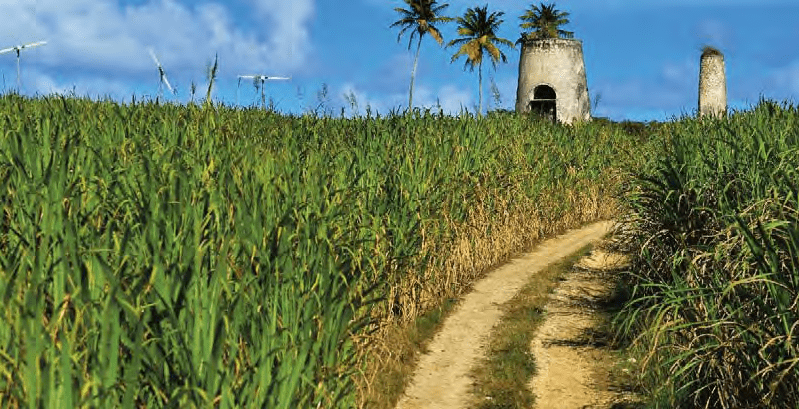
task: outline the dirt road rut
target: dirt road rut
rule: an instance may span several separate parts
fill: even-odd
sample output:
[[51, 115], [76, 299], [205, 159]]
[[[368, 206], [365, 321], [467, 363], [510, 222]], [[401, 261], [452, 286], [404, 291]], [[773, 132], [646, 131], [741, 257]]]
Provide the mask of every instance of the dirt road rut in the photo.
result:
[[626, 401], [619, 393], [610, 391], [608, 381], [611, 377], [611, 369], [615, 364], [615, 358], [605, 346], [608, 336], [598, 329], [602, 327], [600, 305], [613, 297], [615, 280], [606, 273], [622, 267], [627, 263], [624, 257], [615, 253], [608, 253], [600, 249], [594, 249], [591, 254], [579, 260], [551, 295], [545, 308], [546, 318], [539, 328], [531, 344], [531, 349], [536, 361], [536, 373], [529, 385], [536, 397], [536, 409], [556, 408], [563, 409], [608, 409], [615, 403]]
[[531, 276], [550, 264], [570, 255], [586, 245], [599, 240], [610, 231], [613, 223], [607, 221], [592, 224], [543, 242], [531, 252], [514, 259], [490, 273], [474, 285], [474, 290], [465, 296], [455, 311], [445, 320], [443, 327], [430, 343], [428, 352], [421, 357], [410, 384], [398, 405], [398, 409], [453, 409], [466, 408], [471, 398], [470, 391], [471, 380], [468, 373], [484, 354], [483, 345], [492, 328], [499, 320], [502, 314], [499, 306], [511, 299], [528, 281]]

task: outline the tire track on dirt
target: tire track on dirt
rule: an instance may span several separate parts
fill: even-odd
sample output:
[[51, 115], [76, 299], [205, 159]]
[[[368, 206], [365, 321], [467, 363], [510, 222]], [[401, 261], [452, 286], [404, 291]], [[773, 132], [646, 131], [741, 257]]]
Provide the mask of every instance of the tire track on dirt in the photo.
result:
[[472, 382], [468, 372], [484, 355], [483, 345], [492, 328], [503, 315], [499, 307], [510, 299], [526, 284], [530, 277], [549, 265], [600, 239], [610, 232], [613, 222], [604, 220], [542, 242], [532, 251], [512, 260], [491, 272], [484, 278], [475, 283], [473, 291], [464, 296], [458, 307], [445, 321], [442, 328], [431, 341], [428, 352], [421, 356], [411, 382], [397, 405], [397, 409], [455, 409], [467, 407], [471, 399], [470, 386]]
[[617, 253], [611, 253], [595, 248], [589, 255], [579, 260], [551, 295], [545, 308], [546, 314], [531, 343], [531, 349], [536, 361], [536, 373], [528, 385], [536, 396], [535, 408], [546, 409], [550, 408], [577, 409], [610, 408], [614, 403], [630, 401], [625, 396], [609, 389], [608, 381], [611, 377], [611, 370], [615, 365], [615, 357], [605, 345], [602, 321], [601, 304], [610, 300], [614, 292], [615, 280], [610, 277], [608, 272], [619, 269], [627, 263], [625, 257]]

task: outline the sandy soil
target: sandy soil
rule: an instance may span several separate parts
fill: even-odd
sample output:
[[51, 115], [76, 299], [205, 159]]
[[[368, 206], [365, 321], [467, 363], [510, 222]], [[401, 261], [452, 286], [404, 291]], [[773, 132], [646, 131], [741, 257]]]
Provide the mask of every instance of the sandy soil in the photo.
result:
[[536, 408], [561, 408], [565, 409], [608, 408], [614, 403], [625, 401], [625, 397], [609, 390], [610, 369], [615, 365], [614, 356], [606, 346], [607, 336], [597, 329], [600, 325], [599, 306], [613, 295], [613, 279], [603, 272], [623, 267], [625, 260], [621, 255], [595, 250], [576, 264], [574, 269], [551, 295], [546, 307], [546, 317], [532, 341], [531, 349], [536, 359], [537, 372], [530, 384], [531, 389], [536, 396]]
[[[612, 222], [599, 222], [543, 242], [532, 252], [512, 260], [489, 274], [474, 285], [473, 291], [465, 296], [457, 308], [445, 321], [441, 330], [432, 340], [427, 353], [421, 357], [410, 385], [398, 404], [397, 409], [423, 408], [428, 409], [455, 409], [467, 407], [471, 399], [470, 388], [472, 380], [467, 374], [484, 354], [483, 345], [493, 326], [497, 324], [502, 314], [499, 306], [511, 299], [533, 275], [548, 265], [575, 252], [586, 245], [600, 239], [611, 230]], [[551, 353], [551, 347], [545, 346], [550, 338], [535, 338], [542, 346], [545, 355], [538, 359], [546, 362], [545, 373], [551, 378], [555, 369], [565, 364], [571, 380], [582, 380], [583, 376], [576, 372], [571, 361], [564, 361], [560, 355]], [[550, 386], [571, 389], [569, 380]], [[550, 324], [547, 330], [549, 334], [559, 334], [557, 327]], [[574, 330], [578, 332], [580, 327], [581, 319], [575, 319]], [[566, 408], [559, 403], [553, 406], [537, 406], [541, 408]], [[575, 360], [591, 360], [590, 356], [579, 356]], [[538, 393], [540, 385], [534, 384], [534, 393]], [[546, 393], [538, 399], [545, 399], [550, 399]], [[549, 314], [554, 317], [554, 309]]]

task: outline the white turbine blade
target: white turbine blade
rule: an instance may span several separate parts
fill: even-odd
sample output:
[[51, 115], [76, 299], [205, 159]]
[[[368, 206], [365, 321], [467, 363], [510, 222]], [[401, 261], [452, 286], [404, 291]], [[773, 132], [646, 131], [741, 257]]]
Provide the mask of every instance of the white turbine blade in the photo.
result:
[[38, 42], [20, 46], [20, 48], [29, 48], [41, 45], [44, 45], [48, 42], [44, 41], [40, 41]]
[[169, 90], [170, 92], [174, 93], [174, 91], [171, 86], [166, 76], [166, 74], [163, 74], [162, 77], [162, 79], [165, 84]]
[[242, 78], [247, 78], [265, 80], [288, 80], [292, 78], [290, 77], [276, 77], [264, 75], [240, 75], [237, 77]]
[[39, 41], [39, 42], [16, 46], [7, 48], [0, 50], [0, 54], [6, 53], [12, 51], [17, 51], [21, 50], [25, 48], [31, 48], [36, 46], [48, 44], [47, 43], [46, 41]]
[[161, 68], [161, 65], [154, 52], [152, 48], [149, 48], [148, 50], [153, 60], [158, 67]]
[[164, 70], [153, 49], [148, 47], [148, 50], [159, 71], [160, 77], [161, 82], [165, 84], [171, 93], [172, 91], [173, 95], [175, 92], [168, 80], [168, 79]]

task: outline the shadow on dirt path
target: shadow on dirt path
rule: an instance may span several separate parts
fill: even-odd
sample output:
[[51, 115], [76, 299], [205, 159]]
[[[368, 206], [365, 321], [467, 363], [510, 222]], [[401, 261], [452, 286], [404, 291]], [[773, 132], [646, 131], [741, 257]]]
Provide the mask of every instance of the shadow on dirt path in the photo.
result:
[[530, 383], [530, 387], [536, 397], [535, 407], [541, 409], [555, 408], [572, 409], [601, 409], [635, 407], [635, 397], [614, 390], [611, 382], [613, 369], [617, 364], [617, 356], [609, 346], [611, 341], [606, 322], [607, 314], [618, 306], [615, 297], [619, 270], [626, 265], [624, 256], [595, 248], [590, 254], [578, 261], [551, 295], [545, 308], [546, 317], [531, 343], [531, 348], [536, 360], [537, 371]]

